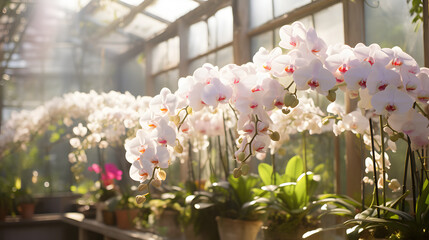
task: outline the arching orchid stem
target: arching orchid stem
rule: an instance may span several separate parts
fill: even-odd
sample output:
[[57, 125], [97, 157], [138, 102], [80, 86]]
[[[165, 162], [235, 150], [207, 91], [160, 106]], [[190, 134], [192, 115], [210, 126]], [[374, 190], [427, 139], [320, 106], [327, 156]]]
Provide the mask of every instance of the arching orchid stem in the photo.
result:
[[[359, 134], [360, 145], [361, 159], [362, 165], [362, 169], [366, 168], [365, 167], [365, 158], [364, 145], [363, 136]], [[365, 182], [363, 181], [363, 177], [362, 175], [361, 188], [361, 206], [362, 212], [365, 208]]]
[[290, 87], [296, 82], [292, 81], [285, 89], [285, 90], [289, 91]]
[[419, 159], [421, 163], [422, 169], [422, 177], [421, 175], [422, 179], [421, 181], [422, 183], [424, 182], [423, 177], [423, 175], [426, 176], [426, 179], [429, 180], [428, 171], [428, 169], [427, 169], [425, 164], [423, 154], [424, 154], [423, 151], [421, 155], [418, 151], [416, 151]]
[[419, 105], [420, 104], [415, 103], [415, 105], [426, 118], [429, 118], [429, 117], [426, 113]]
[[[372, 155], [373, 164], [374, 182], [374, 194], [376, 201], [376, 205], [379, 206], [378, 186], [377, 172], [376, 168], [375, 153], [374, 141], [373, 128], [372, 118], [369, 118], [370, 131], [371, 137]], [[380, 218], [380, 211], [378, 207], [377, 210], [377, 217]]]
[[238, 120], [238, 116], [235, 109], [234, 108], [229, 102], [228, 104], [229, 106], [233, 112], [236, 119], [237, 120]]
[[[232, 149], [233, 149], [232, 153], [234, 153], [237, 149], [237, 148], [234, 136], [233, 135], [231, 128], [229, 130], [228, 128], [230, 139], [231, 137]], [[234, 161], [234, 167], [237, 168], [237, 161]]]
[[[401, 193], [405, 194], [406, 192], [406, 183], [407, 179], [408, 167], [410, 155], [411, 150], [410, 141], [408, 141], [408, 145], [407, 149], [406, 158], [404, 169], [404, 173], [403, 184], [403, 192]], [[403, 212], [405, 209], [405, 197], [402, 201], [402, 205], [401, 208]]]
[[381, 115], [379, 116], [380, 126], [381, 145], [381, 148], [382, 166], [383, 167], [382, 171], [383, 177], [383, 206], [386, 206], [386, 175], [385, 162], [385, 158], [384, 154], [385, 150], [384, 141], [383, 120], [383, 116]]
[[218, 147], [220, 159], [220, 161], [222, 165], [225, 175], [225, 179], [227, 179], [229, 174], [229, 172], [228, 172], [224, 157], [223, 156], [222, 152], [222, 148], [220, 136], [217, 136], [218, 143]]
[[258, 130], [257, 125], [260, 120], [259, 121], [258, 115], [254, 115], [256, 116], [255, 125], [255, 133], [252, 138], [250, 142], [246, 144], [245, 148], [244, 149], [248, 146], [249, 146], [249, 153], [247, 157], [242, 161], [242, 163], [246, 162], [252, 155], [252, 144], [255, 138], [258, 134]]
[[190, 139], [188, 142], [188, 168], [189, 174], [191, 178], [192, 183], [195, 184], [195, 176], [192, 164], [192, 145]]
[[154, 180], [155, 174], [156, 169], [159, 169], [159, 167], [155, 167], [153, 170], [152, 175], [147, 184], [148, 186], [147, 190], [148, 188], [148, 193], [146, 194], [150, 195], [150, 187], [149, 187], [151, 182]]
[[411, 171], [412, 189], [413, 205], [414, 215], [416, 212], [416, 201], [417, 197], [416, 196], [417, 192], [416, 191], [415, 174], [415, 166], [414, 157], [414, 153], [411, 149], [411, 141], [408, 135], [407, 137], [408, 142], [410, 149], [410, 161]]
[[309, 189], [308, 183], [307, 166], [307, 162], [306, 145], [306, 135], [305, 130], [302, 134], [303, 147], [302, 151], [303, 151], [304, 171], [305, 177], [305, 185], [306, 189], [305, 194], [305, 200], [307, 204], [307, 200]]
[[184, 117], [181, 122], [180, 122], [177, 130], [179, 131], [184, 122], [189, 114], [187, 110], [189, 106], [186, 106], [186, 107], [180, 110], [179, 111], [179, 112], [183, 110], [187, 111], [186, 112], [185, 116]]
[[228, 145], [229, 147], [227, 134], [226, 127], [226, 123], [224, 111], [222, 114], [223, 120], [224, 136], [225, 144], [226, 164], [227, 172], [229, 173], [230, 171], [229, 162], [229, 158]]
[[272, 184], [274, 185], [278, 185], [276, 183], [276, 173], [275, 175], [276, 171], [275, 158], [275, 154], [271, 154], [272, 170], [273, 170], [272, 173], [272, 177], [271, 175], [272, 180]]
[[212, 159], [212, 141], [210, 136], [209, 139], [208, 154], [208, 158], [210, 170], [210, 174], [214, 177], [216, 176], [216, 174], [212, 161], [213, 157]]

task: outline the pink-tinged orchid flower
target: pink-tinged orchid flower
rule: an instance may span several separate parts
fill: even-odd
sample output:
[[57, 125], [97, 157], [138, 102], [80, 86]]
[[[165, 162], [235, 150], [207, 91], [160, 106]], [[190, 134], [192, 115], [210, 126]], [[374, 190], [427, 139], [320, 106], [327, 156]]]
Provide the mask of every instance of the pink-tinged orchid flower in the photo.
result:
[[134, 180], [137, 181], [142, 182], [152, 177], [154, 166], [151, 162], [139, 160], [134, 162], [133, 163], [130, 168], [129, 173], [130, 177]]
[[171, 93], [171, 91], [167, 88], [163, 88], [160, 93], [160, 94], [151, 99], [150, 104], [150, 110], [154, 113], [160, 115], [170, 114], [171, 116], [171, 112], [173, 115], [177, 106], [177, 100], [175, 95]]
[[312, 53], [318, 56], [321, 55], [322, 55], [326, 52], [327, 48], [327, 46], [325, 42], [320, 38], [318, 36], [316, 32], [313, 28], [309, 28], [306, 34], [306, 41], [308, 50]]
[[331, 55], [326, 58], [325, 67], [335, 76], [337, 83], [341, 83], [344, 82], [345, 76], [348, 70], [354, 66], [359, 64], [353, 52], [350, 48], [344, 48], [340, 53]]
[[359, 133], [360, 134], [364, 134], [367, 129], [369, 128], [369, 124], [368, 119], [364, 116], [362, 114], [360, 110], [357, 110], [347, 114], [343, 117], [343, 122], [345, 126], [346, 129], [351, 131], [355, 134]]
[[257, 70], [263, 72], [267, 72], [267, 73], [272, 71], [272, 64], [273, 60], [282, 54], [282, 50], [278, 47], [275, 48], [271, 51], [266, 50], [265, 48], [261, 47], [258, 51], [253, 57], [253, 61], [256, 65], [257, 66]]
[[429, 100], [429, 69], [425, 68], [422, 68], [421, 72], [417, 75], [417, 79], [418, 78], [420, 82], [420, 86], [416, 91], [416, 100], [421, 103], [427, 104]]
[[347, 89], [348, 89], [352, 91], [356, 91], [362, 88], [363, 89], [367, 87], [367, 78], [371, 71], [371, 64], [365, 61], [358, 65], [348, 70], [344, 75], [344, 79], [347, 84]]
[[149, 134], [141, 129], [139, 129], [136, 134], [136, 137], [126, 142], [124, 146], [125, 146], [126, 152], [126, 160], [131, 163], [132, 163], [137, 160], [140, 159], [141, 155], [145, 152], [147, 148], [155, 146], [154, 145], [154, 141], [151, 139]]
[[384, 52], [382, 51], [380, 46], [377, 44], [371, 44], [370, 46], [366, 46], [362, 43], [358, 43], [355, 47], [354, 49], [354, 53], [358, 60], [361, 61], [366, 61], [373, 65], [377, 63], [380, 65], [385, 66], [389, 63], [390, 59], [388, 55]]
[[398, 88], [392, 85], [389, 85], [386, 89], [375, 94], [372, 98], [371, 103], [375, 110], [375, 113], [381, 115], [391, 114], [398, 113], [406, 113], [412, 106], [414, 102], [412, 98], [406, 93], [397, 89]]
[[296, 84], [296, 88], [299, 90], [305, 90], [310, 89], [315, 90], [321, 94], [326, 95], [328, 94], [328, 91], [334, 87], [336, 83], [335, 77], [327, 69], [323, 68], [322, 64], [319, 59], [314, 59], [308, 66], [297, 69], [294, 73], [293, 78]]
[[176, 135], [176, 129], [171, 126], [170, 126], [168, 121], [164, 118], [163, 118], [161, 119], [160, 119], [158, 127], [153, 131], [152, 130], [151, 137], [155, 138], [156, 139], [157, 143], [161, 145], [166, 145], [173, 146], [175, 145]]
[[419, 78], [413, 73], [410, 73], [409, 71], [401, 69], [400, 72], [401, 77], [404, 88], [410, 95], [415, 96], [418, 89], [421, 89], [420, 82]]
[[386, 69], [383, 65], [375, 64], [371, 69], [371, 71], [367, 79], [367, 86], [369, 94], [373, 95], [377, 93], [378, 92], [383, 91], [389, 86], [393, 86], [397, 88], [401, 88], [402, 86], [402, 81], [401, 83], [400, 75], [394, 71], [389, 69]]
[[154, 147], [148, 148], [145, 153], [142, 157], [142, 162], [146, 162], [145, 161], [149, 162], [153, 164], [153, 167], [167, 168], [169, 166], [170, 154], [168, 150], [165, 146], [157, 146], [156, 148]]
[[279, 33], [281, 40], [279, 43], [279, 46], [285, 49], [293, 49], [300, 46], [305, 40], [307, 31], [304, 25], [300, 22], [295, 22], [291, 25], [286, 25], [280, 28], [280, 32]]
[[383, 48], [382, 51], [388, 55], [390, 60], [390, 61], [386, 67], [404, 70], [405, 70], [414, 74], [416, 74], [419, 70], [418, 64], [417, 63], [414, 58], [413, 58], [409, 55], [407, 53], [403, 52], [401, 48], [397, 46], [396, 46], [392, 48]]
[[393, 114], [389, 117], [388, 121], [390, 126], [395, 130], [399, 132], [401, 132], [412, 137], [413, 136], [419, 136], [423, 129], [427, 129], [427, 128], [429, 124], [429, 120], [421, 114], [419, 113], [415, 109], [411, 108], [408, 112], [401, 114]]
[[227, 103], [230, 98], [231, 98], [232, 94], [232, 88], [229, 86], [224, 85], [218, 78], [212, 78], [211, 83], [204, 86], [201, 99], [206, 104], [210, 106], [215, 107], [220, 103]]
[[262, 88], [265, 89], [265, 93], [262, 97], [262, 102], [266, 109], [267, 110], [271, 110], [275, 108], [277, 108], [281, 109], [284, 105], [284, 96], [286, 92], [283, 85], [280, 84], [277, 80], [269, 78], [265, 78], [262, 83]]

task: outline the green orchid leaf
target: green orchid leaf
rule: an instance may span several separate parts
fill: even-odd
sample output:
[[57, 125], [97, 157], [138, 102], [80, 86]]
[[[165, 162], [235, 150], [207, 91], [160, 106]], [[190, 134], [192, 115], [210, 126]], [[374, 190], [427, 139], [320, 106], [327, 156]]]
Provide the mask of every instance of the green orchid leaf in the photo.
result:
[[288, 162], [287, 167], [286, 165], [285, 176], [289, 179], [285, 180], [289, 182], [293, 182], [297, 181], [298, 177], [304, 172], [304, 168], [302, 159], [298, 156], [293, 156]]

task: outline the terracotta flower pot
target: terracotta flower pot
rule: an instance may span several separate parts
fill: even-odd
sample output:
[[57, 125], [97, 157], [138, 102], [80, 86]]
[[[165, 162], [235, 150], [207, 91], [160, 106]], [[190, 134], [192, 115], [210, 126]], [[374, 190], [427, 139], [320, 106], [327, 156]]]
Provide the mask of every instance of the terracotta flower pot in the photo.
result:
[[219, 234], [221, 240], [255, 240], [262, 225], [262, 221], [246, 221], [234, 219], [225, 218], [221, 217], [217, 217], [216, 219], [218, 227]]
[[26, 220], [32, 219], [34, 214], [35, 204], [33, 203], [23, 203], [25, 204], [20, 204], [18, 208], [20, 212], [21, 218], [21, 219]]
[[103, 223], [107, 225], [112, 225], [112, 226], [116, 224], [116, 219], [115, 212], [106, 210], [104, 210], [102, 211], [103, 219]]
[[118, 228], [125, 229], [130, 229], [134, 228], [133, 220], [136, 218], [139, 210], [137, 209], [119, 209], [115, 211], [116, 217], [116, 224]]

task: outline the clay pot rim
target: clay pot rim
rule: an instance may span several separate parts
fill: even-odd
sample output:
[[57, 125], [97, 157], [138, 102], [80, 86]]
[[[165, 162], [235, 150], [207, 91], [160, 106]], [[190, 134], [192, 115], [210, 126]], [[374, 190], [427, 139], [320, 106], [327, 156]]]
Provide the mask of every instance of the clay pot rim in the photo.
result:
[[234, 219], [225, 217], [217, 216], [216, 219], [216, 221], [221, 221], [219, 220], [224, 219], [228, 221], [239, 222], [245, 222], [250, 224], [261, 225], [264, 223], [260, 220], [248, 220]]

